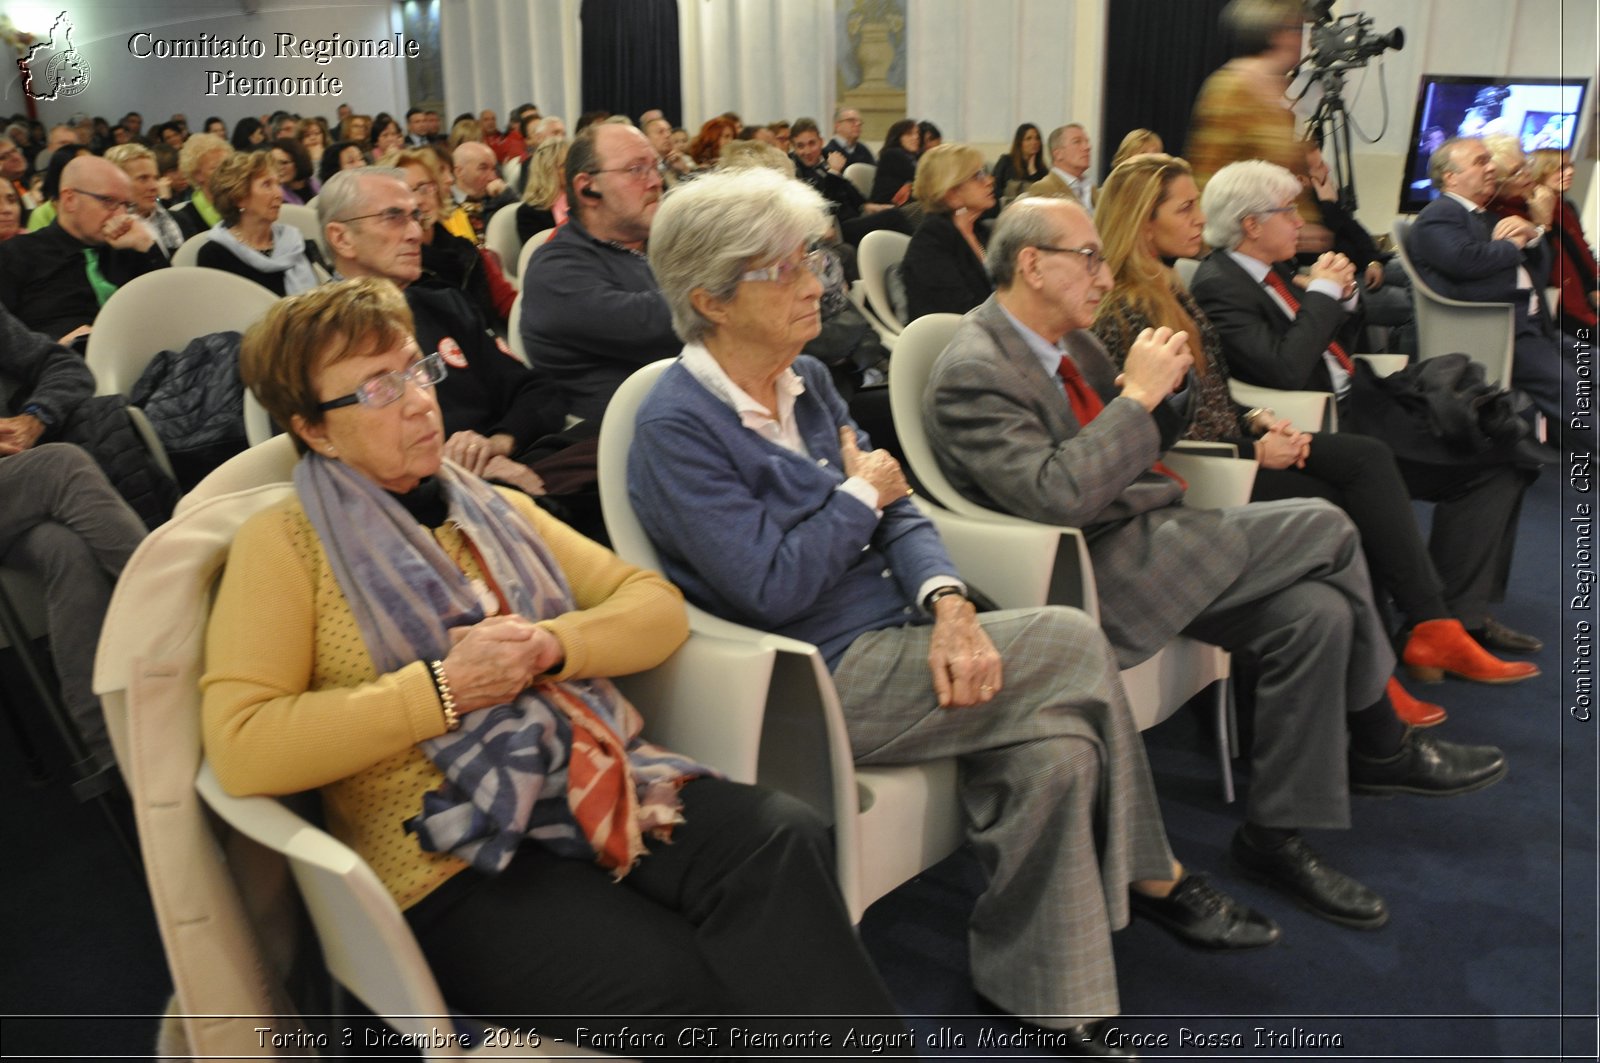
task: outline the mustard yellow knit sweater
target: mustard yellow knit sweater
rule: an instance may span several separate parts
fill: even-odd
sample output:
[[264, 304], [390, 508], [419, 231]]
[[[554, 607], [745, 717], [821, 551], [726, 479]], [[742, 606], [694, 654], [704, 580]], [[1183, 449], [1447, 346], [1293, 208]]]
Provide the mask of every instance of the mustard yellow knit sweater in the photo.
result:
[[[404, 909], [467, 865], [451, 856], [423, 852], [402, 824], [419, 811], [422, 795], [444, 780], [416, 744], [445, 732], [443, 712], [424, 661], [379, 676], [315, 533], [297, 499], [291, 498], [252, 517], [240, 530], [229, 555], [208, 629], [206, 674], [202, 677], [204, 748], [223, 786], [234, 795], [281, 795], [321, 788], [330, 830], [367, 861]], [[531, 522], [557, 558], [579, 608], [541, 623], [562, 643], [566, 661], [557, 679], [624, 675], [658, 665], [684, 641], [688, 630], [680, 592], [661, 575], [634, 567], [540, 510], [524, 495], [502, 492]], [[459, 530], [449, 523], [433, 532], [442, 549], [472, 578], [483, 574]]]

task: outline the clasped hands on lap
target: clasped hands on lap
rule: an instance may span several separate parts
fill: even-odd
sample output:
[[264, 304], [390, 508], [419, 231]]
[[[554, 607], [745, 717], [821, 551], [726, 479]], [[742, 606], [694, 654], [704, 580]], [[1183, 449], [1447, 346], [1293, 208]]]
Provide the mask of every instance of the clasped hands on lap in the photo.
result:
[[532, 684], [536, 678], [554, 670], [564, 658], [564, 651], [558, 639], [547, 629], [517, 615], [492, 616], [472, 625], [450, 629], [452, 648], [442, 662], [457, 711], [464, 713], [508, 702]]

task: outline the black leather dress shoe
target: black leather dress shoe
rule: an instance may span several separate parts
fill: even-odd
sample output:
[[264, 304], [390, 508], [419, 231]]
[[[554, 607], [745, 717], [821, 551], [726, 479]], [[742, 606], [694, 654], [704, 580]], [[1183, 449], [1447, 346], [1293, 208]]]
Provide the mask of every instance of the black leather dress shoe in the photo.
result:
[[1349, 755], [1349, 784], [1352, 792], [1366, 794], [1413, 794], [1427, 796], [1451, 796], [1473, 792], [1498, 782], [1508, 772], [1504, 755], [1498, 747], [1460, 745], [1443, 740], [1430, 733], [1407, 727], [1401, 750], [1392, 757], [1380, 759], [1368, 758], [1352, 750]]
[[1491, 618], [1486, 618], [1483, 629], [1472, 629], [1468, 632], [1485, 648], [1509, 653], [1530, 654], [1540, 653], [1544, 646], [1543, 641], [1536, 637], [1510, 628]]
[[1231, 856], [1242, 869], [1269, 885], [1285, 893], [1310, 912], [1328, 920], [1357, 929], [1377, 929], [1388, 921], [1388, 910], [1382, 898], [1362, 884], [1328, 865], [1296, 834], [1275, 849], [1259, 848], [1249, 840], [1241, 828], [1232, 839]]
[[1245, 949], [1269, 946], [1279, 941], [1280, 930], [1272, 920], [1213, 887], [1203, 875], [1191, 873], [1185, 875], [1165, 898], [1158, 898], [1130, 890], [1131, 909], [1137, 914], [1162, 926], [1180, 940], [1195, 946], [1212, 949]]

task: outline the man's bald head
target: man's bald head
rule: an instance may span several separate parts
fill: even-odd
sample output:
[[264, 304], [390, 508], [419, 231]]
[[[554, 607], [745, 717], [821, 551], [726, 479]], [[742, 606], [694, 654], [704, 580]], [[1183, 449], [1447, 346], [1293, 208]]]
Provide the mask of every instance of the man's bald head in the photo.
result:
[[454, 173], [457, 183], [464, 194], [473, 199], [485, 197], [489, 183], [496, 177], [496, 158], [492, 148], [480, 141], [464, 141], [455, 148], [452, 156]]
[[121, 168], [101, 157], [90, 155], [80, 155], [69, 162], [63, 170], [58, 215], [62, 228], [80, 242], [97, 245], [105, 243], [104, 229], [108, 221], [125, 212], [133, 197], [132, 181]]

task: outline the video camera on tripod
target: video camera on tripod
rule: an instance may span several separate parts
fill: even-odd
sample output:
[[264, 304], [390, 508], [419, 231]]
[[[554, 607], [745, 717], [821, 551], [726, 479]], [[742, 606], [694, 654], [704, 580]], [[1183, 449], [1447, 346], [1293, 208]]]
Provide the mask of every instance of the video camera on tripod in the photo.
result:
[[1329, 156], [1339, 189], [1339, 202], [1352, 213], [1357, 205], [1350, 141], [1350, 120], [1343, 98], [1344, 75], [1347, 71], [1364, 68], [1370, 60], [1391, 49], [1402, 50], [1404, 43], [1404, 30], [1397, 27], [1385, 34], [1373, 33], [1374, 18], [1356, 12], [1336, 19], [1330, 15], [1334, 0], [1312, 0], [1306, 4], [1305, 17], [1312, 22], [1309, 51], [1297, 66], [1294, 73], [1309, 72], [1307, 92], [1313, 83], [1321, 88], [1321, 97], [1316, 110], [1307, 123], [1308, 137], [1324, 147], [1324, 154]]
[[1369, 60], [1388, 50], [1402, 50], [1404, 45], [1404, 30], [1398, 27], [1382, 35], [1373, 32], [1374, 19], [1359, 12], [1335, 19], [1330, 16], [1334, 0], [1316, 0], [1307, 7], [1312, 22], [1309, 61], [1320, 71], [1337, 66], [1344, 69], [1364, 67]]

